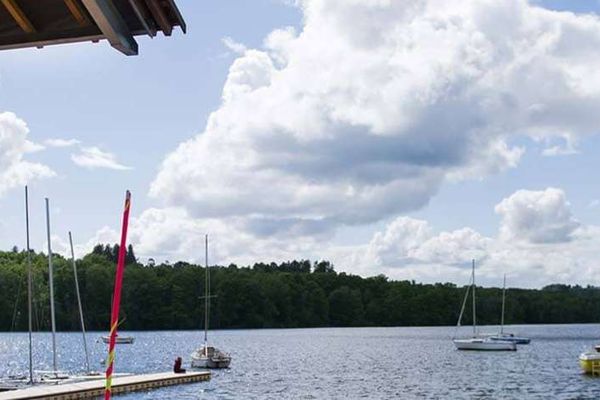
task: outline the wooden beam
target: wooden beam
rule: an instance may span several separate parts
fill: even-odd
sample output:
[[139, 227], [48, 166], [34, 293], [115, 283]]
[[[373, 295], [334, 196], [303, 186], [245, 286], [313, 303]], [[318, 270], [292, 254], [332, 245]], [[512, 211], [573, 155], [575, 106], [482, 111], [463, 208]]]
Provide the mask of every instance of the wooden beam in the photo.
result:
[[174, 0], [166, 0], [174, 14], [184, 34], [186, 33], [186, 24]]
[[80, 5], [77, 0], [64, 0], [67, 7], [72, 15], [81, 27], [88, 26], [90, 22], [85, 12]]
[[121, 15], [115, 7], [111, 0], [81, 0], [84, 5], [96, 24], [112, 46], [126, 55], [138, 55], [138, 46]]
[[35, 28], [21, 8], [19, 6], [15, 0], [1, 0], [2, 3], [22, 30], [28, 33], [35, 33], [36, 29]]
[[146, 4], [141, 0], [129, 0], [130, 4], [142, 26], [146, 32], [150, 37], [154, 37], [156, 34], [156, 27], [152, 19], [149, 14]]
[[159, 3], [157, 0], [146, 0], [146, 3], [153, 17], [163, 32], [165, 36], [170, 36], [172, 32], [172, 26]]

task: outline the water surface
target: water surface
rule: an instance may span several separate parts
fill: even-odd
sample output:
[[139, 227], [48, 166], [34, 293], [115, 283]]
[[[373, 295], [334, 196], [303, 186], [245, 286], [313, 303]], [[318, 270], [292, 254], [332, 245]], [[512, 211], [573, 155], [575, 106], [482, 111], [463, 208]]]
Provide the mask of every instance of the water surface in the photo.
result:
[[[212, 381], [120, 396], [124, 400], [147, 399], [287, 399], [379, 399], [600, 399], [600, 378], [590, 378], [581, 374], [578, 365], [578, 355], [600, 340], [600, 325], [510, 326], [509, 331], [532, 337], [532, 344], [520, 347], [517, 352], [485, 353], [456, 351], [451, 341], [455, 328], [444, 327], [422, 328], [348, 328], [219, 331], [211, 332], [211, 343], [233, 354], [231, 369], [213, 372]], [[118, 345], [116, 367], [117, 372], [163, 372], [172, 368], [174, 358], [179, 355], [189, 362], [189, 354], [202, 340], [202, 333], [189, 331], [129, 332], [136, 337], [135, 345]], [[0, 375], [27, 371], [27, 333], [1, 333], [0, 338]], [[67, 371], [81, 371], [84, 363], [81, 335], [76, 333], [58, 333], [59, 369]], [[52, 361], [50, 334], [34, 333], [35, 369], [50, 369]], [[105, 359], [106, 345], [96, 342], [102, 333], [89, 333], [92, 367], [102, 371], [101, 360]], [[493, 332], [496, 328], [484, 327], [483, 331]], [[462, 335], [469, 335], [468, 328], [462, 328]]]

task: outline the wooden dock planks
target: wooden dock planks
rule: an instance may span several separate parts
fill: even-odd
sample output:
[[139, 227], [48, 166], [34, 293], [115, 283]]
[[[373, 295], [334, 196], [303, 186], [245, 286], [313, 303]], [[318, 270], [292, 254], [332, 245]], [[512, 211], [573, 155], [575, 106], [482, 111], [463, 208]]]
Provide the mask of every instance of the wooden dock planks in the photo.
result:
[[[96, 398], [103, 395], [105, 382], [103, 378], [98, 380], [88, 381], [77, 383], [67, 384], [36, 386], [30, 388], [0, 393], [0, 400], [17, 400], [32, 399], [55, 400], [68, 400]], [[191, 372], [180, 374], [176, 374], [172, 372], [150, 374], [136, 375], [114, 378], [112, 385], [112, 393], [115, 394], [152, 389], [168, 386], [205, 381], [209, 380], [211, 375], [209, 371], [203, 371], [201, 372]]]

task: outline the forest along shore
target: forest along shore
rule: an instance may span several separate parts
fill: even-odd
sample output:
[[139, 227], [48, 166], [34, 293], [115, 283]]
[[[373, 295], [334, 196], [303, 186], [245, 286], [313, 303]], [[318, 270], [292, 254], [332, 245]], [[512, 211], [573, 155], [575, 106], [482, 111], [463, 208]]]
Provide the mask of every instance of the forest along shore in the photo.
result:
[[[211, 305], [211, 327], [217, 329], [376, 326], [438, 326], [455, 324], [465, 288], [448, 283], [422, 284], [411, 281], [391, 281], [383, 275], [367, 278], [336, 272], [332, 264], [326, 261], [313, 262], [303, 260], [281, 263], [258, 263], [251, 266], [215, 266], [211, 273], [211, 292], [216, 296]], [[124, 320], [121, 330], [196, 329], [202, 325], [203, 312], [204, 267], [183, 262], [171, 264], [144, 265], [137, 262], [131, 245], [128, 250], [122, 306]], [[571, 286], [557, 284], [538, 289], [507, 289], [506, 324], [589, 323], [600, 321], [600, 288]], [[106, 330], [108, 325], [115, 264], [118, 246], [99, 245], [77, 262], [86, 324], [89, 330]], [[27, 329], [26, 253], [15, 248], [8, 252], [0, 252], [0, 308], [11, 312], [0, 313], [0, 331], [22, 331]], [[71, 262], [59, 255], [53, 255], [57, 328], [62, 331], [78, 331], [79, 325]], [[34, 270], [34, 330], [49, 330], [48, 272], [46, 255], [36, 252], [32, 258]], [[479, 324], [499, 324], [502, 288], [477, 288], [481, 299]]]

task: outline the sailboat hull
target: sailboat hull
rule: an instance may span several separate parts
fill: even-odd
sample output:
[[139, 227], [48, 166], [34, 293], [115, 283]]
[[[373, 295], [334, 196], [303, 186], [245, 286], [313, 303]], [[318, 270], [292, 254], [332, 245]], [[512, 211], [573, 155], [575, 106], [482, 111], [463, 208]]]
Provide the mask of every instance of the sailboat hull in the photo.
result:
[[513, 342], [516, 344], [521, 344], [521, 345], [530, 343], [530, 338], [516, 336], [503, 334], [497, 334], [499, 335], [494, 335], [489, 337], [489, 339], [496, 341], [500, 341]]
[[473, 338], [475, 339], [457, 339], [453, 340], [457, 350], [485, 351], [516, 351], [517, 349], [516, 344], [512, 342], [497, 341], [482, 339]]
[[191, 368], [202, 368], [217, 369], [228, 368], [231, 362], [231, 356], [211, 346], [209, 346], [206, 351], [204, 347], [203, 347], [195, 351], [191, 356]]

